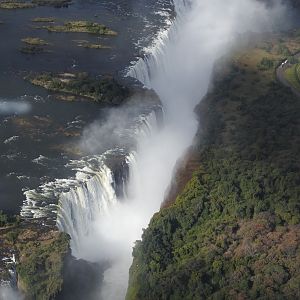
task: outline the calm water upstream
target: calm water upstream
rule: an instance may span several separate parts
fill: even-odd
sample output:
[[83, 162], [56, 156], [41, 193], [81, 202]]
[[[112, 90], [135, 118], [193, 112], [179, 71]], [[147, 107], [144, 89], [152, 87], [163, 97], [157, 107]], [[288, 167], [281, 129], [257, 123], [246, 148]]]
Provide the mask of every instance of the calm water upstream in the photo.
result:
[[[37, 187], [58, 178], [67, 178], [75, 174], [64, 167], [69, 160], [77, 155], [70, 145], [74, 144], [85, 127], [96, 119], [105, 121], [106, 108], [90, 102], [67, 102], [55, 100], [42, 88], [34, 87], [22, 78], [29, 72], [87, 72], [97, 75], [110, 74], [120, 78], [131, 62], [141, 55], [156, 33], [167, 25], [167, 20], [172, 16], [172, 8], [168, 0], [155, 1], [151, 0], [134, 1], [130, 0], [98, 1], [77, 0], [67, 8], [58, 9], [49, 7], [40, 7], [32, 9], [8, 10], [0, 10], [0, 35], [1, 39], [0, 50], [0, 210], [18, 213], [24, 199], [24, 191]], [[56, 17], [58, 24], [68, 20], [87, 20], [102, 23], [118, 32], [118, 37], [107, 37], [76, 33], [49, 33], [45, 30], [32, 28], [37, 25], [30, 20], [37, 17]], [[21, 39], [27, 37], [38, 37], [46, 40], [52, 44], [46, 48], [50, 52], [34, 55], [26, 55], [19, 52], [22, 45]], [[87, 40], [94, 43], [100, 43], [111, 47], [111, 49], [85, 49], [77, 46], [74, 40]]]

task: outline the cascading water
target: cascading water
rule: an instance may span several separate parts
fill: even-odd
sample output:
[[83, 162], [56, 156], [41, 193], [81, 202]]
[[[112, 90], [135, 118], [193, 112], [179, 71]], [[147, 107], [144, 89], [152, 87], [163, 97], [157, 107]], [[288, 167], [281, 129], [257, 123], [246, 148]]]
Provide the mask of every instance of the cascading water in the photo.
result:
[[[71, 237], [71, 243], [72, 253], [75, 257], [97, 262], [99, 261], [99, 255], [96, 251], [94, 240], [97, 236], [97, 229], [96, 227], [98, 220], [110, 218], [112, 212], [118, 204], [124, 202], [128, 199], [130, 192], [127, 185], [129, 178], [132, 177], [136, 169], [136, 152], [118, 148], [108, 151], [101, 155], [95, 155], [81, 162], [83, 166], [77, 170], [76, 179], [78, 184], [67, 192], [62, 193], [59, 198], [59, 206], [57, 218], [57, 225], [60, 230], [68, 233]], [[128, 139], [130, 135], [134, 140], [147, 139], [157, 128], [159, 107], [155, 107], [148, 114], [141, 114], [132, 126], [123, 131], [119, 136], [124, 136]], [[73, 164], [78, 167], [78, 160]]]
[[115, 183], [112, 171], [104, 164], [95, 172], [91, 170], [84, 170], [90, 173], [92, 177], [77, 187], [70, 190], [69, 192], [61, 194], [59, 201], [59, 206], [57, 223], [60, 230], [69, 233], [71, 237], [71, 246], [73, 254], [77, 257], [80, 256], [81, 250], [80, 251], [81, 242], [85, 237], [91, 234], [91, 224], [98, 218], [108, 213], [112, 206], [116, 203], [117, 199], [115, 191], [113, 187]]
[[[65, 165], [66, 169], [76, 171], [75, 178], [63, 179], [58, 179], [46, 183], [33, 190], [26, 190], [23, 194], [27, 197], [23, 202], [21, 210], [21, 216], [26, 219], [40, 219], [52, 221], [57, 219], [57, 224], [61, 230], [68, 232], [74, 238], [78, 240], [76, 233], [80, 232], [79, 219], [85, 220], [87, 226], [89, 221], [95, 219], [95, 213], [99, 211], [105, 213], [109, 211], [109, 207], [116, 201], [126, 197], [127, 189], [127, 183], [129, 176], [130, 169], [134, 162], [135, 148], [134, 143], [137, 139], [144, 138], [150, 135], [153, 130], [155, 131], [159, 123], [161, 112], [161, 106], [157, 101], [146, 106], [134, 113], [138, 116], [127, 118], [126, 123], [122, 128], [113, 129], [121, 142], [127, 140], [127, 144], [122, 148], [117, 144], [115, 148], [106, 151], [102, 154], [95, 154], [83, 157], [79, 160], [73, 160]], [[80, 213], [75, 211], [76, 207], [83, 210], [86, 213]], [[57, 202], [60, 206], [57, 212]], [[80, 218], [75, 217], [76, 212]], [[94, 205], [91, 201], [95, 201]]]
[[[139, 108], [134, 110], [134, 112], [127, 116], [121, 127], [117, 126], [113, 130], [120, 141], [127, 141], [126, 148], [120, 148], [119, 145], [112, 149], [106, 151], [102, 154], [83, 157], [79, 160], [74, 160], [69, 162], [65, 167], [76, 172], [76, 177], [68, 179], [58, 179], [53, 182], [49, 182], [41, 186], [34, 190], [29, 190], [24, 193], [26, 195], [21, 212], [21, 215], [25, 218], [42, 218], [42, 224], [46, 225], [56, 219], [57, 227], [71, 236], [71, 245], [72, 253], [75, 257], [85, 259], [94, 262], [99, 262], [99, 256], [91, 241], [93, 241], [97, 235], [97, 229], [95, 226], [99, 219], [109, 218], [114, 207], [128, 198], [130, 193], [127, 186], [129, 178], [135, 172], [136, 158], [136, 141], [146, 139], [157, 130], [159, 125], [162, 111], [157, 99], [151, 99], [153, 100]], [[124, 115], [124, 108], [121, 113]]]

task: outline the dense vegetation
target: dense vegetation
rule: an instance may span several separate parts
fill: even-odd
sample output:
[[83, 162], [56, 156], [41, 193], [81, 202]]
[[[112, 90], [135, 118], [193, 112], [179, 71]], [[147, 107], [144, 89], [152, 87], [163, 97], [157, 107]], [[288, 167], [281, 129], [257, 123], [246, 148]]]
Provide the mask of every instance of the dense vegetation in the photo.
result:
[[4, 212], [0, 210], [0, 227], [13, 226], [18, 225], [20, 221], [20, 217], [18, 216], [5, 214]]
[[[198, 110], [203, 129], [196, 138], [194, 150], [198, 155], [200, 166], [176, 201], [156, 214], [142, 237], [142, 241], [137, 241], [133, 253], [134, 259], [130, 272], [130, 280], [127, 299], [155, 300], [160, 299], [285, 299], [300, 298], [300, 162], [298, 157], [300, 149], [300, 100], [287, 88], [274, 80], [274, 66], [278, 64], [281, 58], [273, 39], [267, 50], [261, 45], [244, 53], [240, 53], [229, 63], [217, 65], [216, 71], [217, 75], [213, 91], [207, 95]], [[293, 40], [284, 45], [294, 52]]]
[[113, 78], [107, 77], [99, 79], [90, 76], [86, 73], [79, 73], [75, 74], [65, 73], [61, 74], [43, 73], [44, 74], [33, 75], [26, 78], [31, 82], [36, 85], [41, 86], [51, 91], [72, 94], [76, 96], [81, 96], [85, 97], [90, 98], [97, 102], [115, 105], [119, 104], [125, 100], [129, 96], [129, 91], [127, 87], [122, 86], [116, 81]]
[[0, 9], [24, 9], [33, 8], [37, 6], [51, 6], [57, 8], [67, 7], [71, 4], [72, 0], [33, 0], [29, 1], [17, 0], [1, 0], [0, 3]]
[[62, 289], [64, 260], [69, 252], [69, 238], [66, 234], [57, 232], [50, 232], [42, 234], [26, 230], [19, 233], [16, 243], [16, 246], [21, 255], [17, 266], [17, 270], [19, 278], [19, 287], [25, 294], [27, 299], [31, 299], [46, 300], [51, 299]]
[[28, 45], [43, 46], [49, 45], [50, 44], [46, 41], [42, 39], [34, 37], [26, 37], [21, 40], [22, 42]]
[[287, 80], [295, 89], [300, 90], [300, 64], [297, 63], [293, 65], [285, 70], [285, 76]]
[[64, 275], [67, 270], [66, 261], [74, 262], [70, 253], [69, 242], [69, 235], [60, 232], [50, 226], [41, 226], [41, 220], [32, 220], [30, 223], [25, 221], [20, 220], [19, 216], [15, 217], [9, 217], [0, 212], [0, 221], [2, 226], [0, 229], [0, 259], [0, 281], [5, 280], [11, 280], [10, 270], [15, 266], [12, 257], [14, 256], [17, 262], [16, 266], [17, 276], [17, 285], [26, 300], [44, 300], [53, 299], [62, 289], [65, 284], [65, 279]]
[[42, 39], [34, 37], [26, 37], [28, 38], [23, 38], [21, 41], [26, 45], [20, 48], [20, 52], [24, 54], [37, 54], [45, 52], [48, 52], [48, 50], [44, 47], [51, 44]]
[[117, 35], [117, 33], [104, 25], [95, 22], [83, 21], [68, 21], [70, 22], [66, 22], [62, 25], [46, 25], [39, 28], [43, 29], [47, 29], [50, 32], [70, 32], [85, 33], [101, 35], [108, 35], [113, 36]]
[[273, 68], [274, 64], [274, 62], [270, 59], [264, 57], [258, 65], [258, 68], [261, 70], [267, 70]]
[[35, 18], [30, 21], [37, 23], [52, 23], [56, 21], [57, 20], [53, 17], [37, 17]]
[[1, 2], [0, 5], [0, 9], [22, 9], [33, 8], [34, 6], [34, 4], [25, 2]]
[[51, 6], [56, 8], [67, 7], [72, 3], [72, 0], [32, 0], [31, 2], [36, 5], [41, 6]]

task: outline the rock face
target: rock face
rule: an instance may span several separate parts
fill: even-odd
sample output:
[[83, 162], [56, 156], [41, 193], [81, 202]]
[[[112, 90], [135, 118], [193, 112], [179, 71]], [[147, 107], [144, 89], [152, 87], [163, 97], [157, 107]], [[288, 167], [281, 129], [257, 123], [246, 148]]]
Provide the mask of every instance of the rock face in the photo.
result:
[[[298, 157], [300, 146], [300, 103], [298, 97], [289, 89], [274, 81], [274, 68], [263, 69], [259, 68], [263, 58], [272, 60], [276, 66], [285, 57], [276, 50], [284, 38], [283, 44], [293, 53], [299, 45], [295, 36], [271, 36], [262, 43], [255, 43], [252, 48], [224, 62], [220, 61], [216, 64], [216, 78], [212, 89], [197, 109], [202, 123], [202, 131], [196, 136], [194, 148], [198, 154], [196, 171], [184, 167], [179, 169], [175, 182], [179, 183], [179, 188], [172, 193], [169, 201], [154, 217], [133, 250], [134, 261], [131, 267], [127, 299], [259, 299], [282, 299], [299, 298], [300, 258], [300, 221], [299, 198], [300, 165]], [[181, 184], [190, 176], [191, 178], [182, 190]], [[272, 41], [270, 48], [265, 46]], [[174, 201], [175, 193], [179, 193]]]
[[75, 300], [90, 299], [94, 299], [97, 294], [99, 295], [99, 291], [103, 280], [103, 273], [106, 266], [101, 266], [95, 263], [91, 263], [83, 260], [76, 260], [73, 256], [69, 256], [65, 258], [63, 276], [64, 280], [62, 290], [55, 299], [58, 300]]

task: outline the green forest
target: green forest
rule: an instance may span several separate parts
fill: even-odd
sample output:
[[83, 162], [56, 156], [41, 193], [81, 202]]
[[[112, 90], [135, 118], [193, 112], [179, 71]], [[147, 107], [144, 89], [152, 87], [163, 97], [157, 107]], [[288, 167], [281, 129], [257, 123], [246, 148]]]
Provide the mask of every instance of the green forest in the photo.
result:
[[300, 299], [300, 162], [298, 157], [300, 149], [300, 100], [288, 87], [284, 87], [275, 77], [275, 68], [285, 56], [278, 53], [278, 44], [290, 49], [295, 40], [290, 38], [269, 41], [268, 46], [257, 44], [252, 48], [216, 65], [214, 87], [202, 101], [197, 110], [201, 128], [195, 140], [194, 152], [198, 157], [200, 165], [174, 203], [161, 209], [152, 219], [149, 226], [144, 232], [141, 241], [137, 241], [133, 253], [134, 259], [130, 272], [130, 279], [127, 300], [138, 299], [150, 300], [167, 299]]

